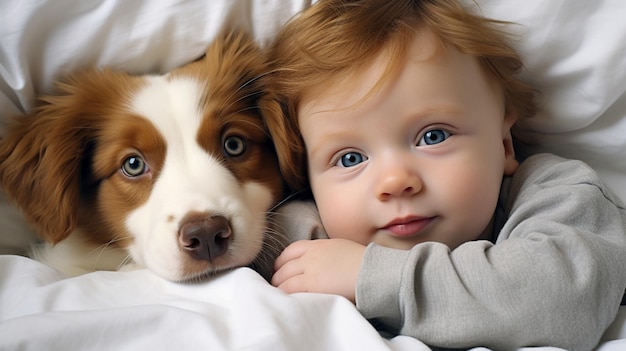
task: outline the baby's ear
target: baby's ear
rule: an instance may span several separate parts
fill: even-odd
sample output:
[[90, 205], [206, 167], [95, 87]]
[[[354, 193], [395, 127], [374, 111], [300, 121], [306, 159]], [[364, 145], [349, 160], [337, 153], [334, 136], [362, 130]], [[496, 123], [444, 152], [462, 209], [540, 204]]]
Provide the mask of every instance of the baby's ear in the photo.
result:
[[294, 124], [288, 117], [281, 103], [271, 94], [267, 94], [260, 99], [259, 103], [264, 119], [266, 125], [272, 138], [279, 162], [281, 172], [284, 179], [291, 191], [295, 192], [305, 189], [307, 182], [307, 169], [306, 165], [304, 144], [297, 128]]
[[503, 141], [505, 162], [504, 169], [504, 175], [509, 176], [513, 175], [517, 169], [519, 165], [519, 163], [516, 158], [512, 133], [511, 130], [517, 119], [516, 114], [511, 111], [507, 111], [504, 117], [504, 120], [502, 134]]

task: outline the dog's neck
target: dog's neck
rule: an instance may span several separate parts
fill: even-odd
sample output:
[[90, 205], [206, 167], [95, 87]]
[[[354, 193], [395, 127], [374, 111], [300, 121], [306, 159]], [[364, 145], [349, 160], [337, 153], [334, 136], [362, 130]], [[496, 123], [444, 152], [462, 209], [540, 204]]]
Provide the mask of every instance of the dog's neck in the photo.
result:
[[[81, 232], [75, 231], [66, 239], [54, 245], [49, 243], [43, 243], [32, 245], [30, 256], [35, 259], [44, 263], [70, 276], [76, 276], [94, 271], [103, 270], [113, 271], [118, 270], [126, 264], [131, 263], [127, 253], [114, 247], [106, 247], [101, 245], [97, 245], [84, 240]], [[68, 258], [72, 258], [71, 262]]]

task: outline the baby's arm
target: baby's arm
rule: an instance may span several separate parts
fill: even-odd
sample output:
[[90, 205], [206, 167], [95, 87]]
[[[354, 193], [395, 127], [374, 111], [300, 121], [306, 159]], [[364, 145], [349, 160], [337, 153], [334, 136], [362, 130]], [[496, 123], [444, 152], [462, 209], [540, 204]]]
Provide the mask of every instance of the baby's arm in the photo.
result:
[[625, 236], [626, 216], [623, 206], [613, 199], [592, 172], [576, 163], [564, 162], [533, 158], [521, 167], [511, 185], [511, 192], [514, 196], [506, 207], [510, 213], [496, 245], [483, 241], [469, 242], [450, 252], [446, 246], [436, 243], [419, 244], [410, 251], [402, 251], [371, 245], [367, 248], [359, 276], [356, 297], [357, 307], [365, 317], [376, 320], [397, 333], [413, 336], [431, 345], [450, 347], [486, 346], [496, 349], [512, 349], [523, 346], [551, 345], [571, 350], [588, 350], [594, 348], [605, 329], [615, 317], [626, 283], [626, 240]]

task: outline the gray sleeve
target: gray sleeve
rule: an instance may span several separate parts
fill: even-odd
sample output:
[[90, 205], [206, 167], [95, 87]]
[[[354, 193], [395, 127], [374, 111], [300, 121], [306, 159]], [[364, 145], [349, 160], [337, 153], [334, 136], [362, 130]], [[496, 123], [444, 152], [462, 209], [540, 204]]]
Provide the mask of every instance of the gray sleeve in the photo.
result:
[[507, 208], [507, 220], [495, 245], [486, 241], [467, 242], [451, 252], [445, 245], [434, 243], [419, 244], [409, 251], [395, 250], [371, 244], [367, 248], [359, 276], [356, 296], [357, 307], [366, 318], [374, 320], [394, 332], [415, 337], [428, 344], [444, 347], [486, 346], [496, 349], [511, 349], [524, 346], [556, 346], [571, 350], [589, 350], [596, 346], [602, 334], [615, 317], [626, 285], [626, 215], [623, 205], [611, 196], [591, 170], [577, 162], [537, 156], [521, 167], [511, 184]]

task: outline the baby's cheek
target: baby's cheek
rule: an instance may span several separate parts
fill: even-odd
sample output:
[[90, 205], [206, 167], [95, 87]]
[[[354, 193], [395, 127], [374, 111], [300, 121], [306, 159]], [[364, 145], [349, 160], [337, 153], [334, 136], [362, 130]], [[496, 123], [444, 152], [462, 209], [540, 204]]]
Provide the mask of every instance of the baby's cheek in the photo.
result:
[[470, 174], [463, 178], [462, 184], [456, 184], [450, 195], [452, 198], [449, 203], [458, 205], [457, 213], [463, 217], [462, 222], [468, 231], [466, 240], [473, 240], [479, 236], [488, 225], [494, 214], [498, 199], [501, 182], [501, 178], [491, 178], [487, 175], [483, 174]]
[[349, 203], [343, 199], [331, 198], [328, 202], [316, 200], [322, 222], [327, 233], [330, 238], [339, 238], [354, 241], [366, 245], [370, 242], [371, 238], [369, 237], [368, 222], [364, 215], [364, 211], [359, 210], [357, 205]]

